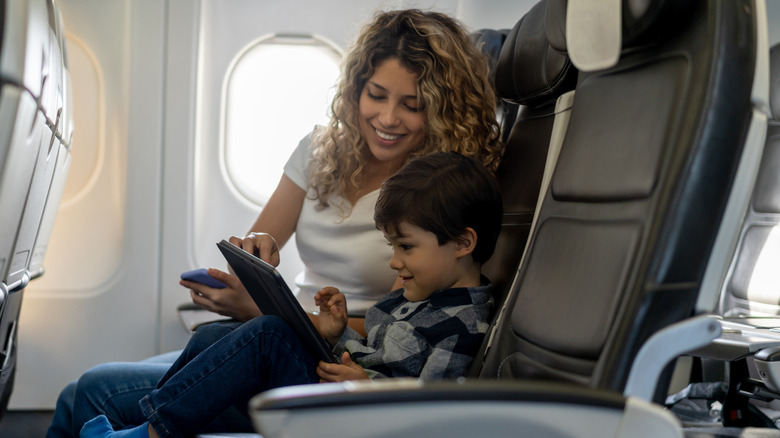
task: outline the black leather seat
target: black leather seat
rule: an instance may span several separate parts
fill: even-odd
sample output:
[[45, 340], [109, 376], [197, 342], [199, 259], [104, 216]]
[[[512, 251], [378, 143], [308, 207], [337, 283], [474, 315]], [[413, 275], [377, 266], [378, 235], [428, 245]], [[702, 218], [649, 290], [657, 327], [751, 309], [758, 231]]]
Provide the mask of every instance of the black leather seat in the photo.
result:
[[[483, 272], [493, 282], [495, 302], [499, 305], [504, 301], [520, 262], [531, 228], [543, 179], [556, 113], [556, 102], [559, 96], [572, 90], [576, 82], [577, 72], [566, 55], [553, 50], [548, 43], [544, 26], [545, 2], [541, 1], [517, 22], [504, 39], [501, 31], [484, 31], [483, 38], [489, 36], [493, 42], [491, 52], [497, 58], [493, 69], [496, 92], [500, 100], [500, 109], [505, 115], [502, 125], [502, 134], [505, 138], [505, 151], [496, 174], [501, 190], [504, 207], [502, 229], [494, 254], [484, 267]], [[494, 42], [499, 39], [504, 40], [499, 52]]]
[[[554, 174], [530, 242], [529, 252], [507, 306], [507, 316], [497, 325], [496, 346], [490, 351], [480, 376], [499, 378], [528, 378], [565, 381], [622, 392], [636, 352], [653, 333], [670, 324], [691, 316], [728, 193], [750, 119], [750, 103], [755, 47], [722, 44], [714, 39], [712, 25], [720, 20], [718, 31], [738, 35], [751, 33], [732, 3], [710, 2], [656, 2], [632, 22], [624, 18], [622, 55], [615, 67], [580, 73], [573, 108]], [[552, 44], [561, 51], [567, 48], [564, 1], [548, 3], [547, 28]], [[741, 72], [718, 67], [713, 57], [725, 55], [725, 51], [747, 67]], [[730, 111], [721, 111], [717, 98], [729, 103]], [[730, 85], [718, 91], [719, 80], [727, 80]], [[669, 32], [669, 23], [679, 32]]]

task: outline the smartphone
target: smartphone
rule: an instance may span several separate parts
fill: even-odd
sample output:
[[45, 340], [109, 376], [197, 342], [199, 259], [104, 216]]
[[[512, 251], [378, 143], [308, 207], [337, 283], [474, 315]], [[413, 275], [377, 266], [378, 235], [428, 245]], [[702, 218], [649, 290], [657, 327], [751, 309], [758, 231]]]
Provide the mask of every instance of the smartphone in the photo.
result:
[[188, 281], [197, 282], [213, 288], [217, 288], [219, 289], [228, 287], [223, 283], [210, 276], [205, 268], [200, 268], [194, 270], [188, 271], [181, 274], [181, 279]]

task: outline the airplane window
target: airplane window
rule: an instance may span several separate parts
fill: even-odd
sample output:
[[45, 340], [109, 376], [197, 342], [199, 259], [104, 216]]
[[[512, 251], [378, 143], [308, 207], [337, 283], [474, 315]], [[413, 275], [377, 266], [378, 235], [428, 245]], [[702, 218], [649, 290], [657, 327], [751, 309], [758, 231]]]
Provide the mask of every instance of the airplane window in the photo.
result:
[[263, 206], [277, 185], [287, 159], [300, 140], [317, 124], [326, 124], [329, 119], [329, 105], [335, 91], [335, 85], [339, 72], [340, 51], [330, 43], [317, 37], [281, 36], [277, 35], [256, 42], [238, 55], [228, 73], [223, 95], [224, 115], [222, 134], [224, 161], [229, 181], [239, 193], [251, 203]]

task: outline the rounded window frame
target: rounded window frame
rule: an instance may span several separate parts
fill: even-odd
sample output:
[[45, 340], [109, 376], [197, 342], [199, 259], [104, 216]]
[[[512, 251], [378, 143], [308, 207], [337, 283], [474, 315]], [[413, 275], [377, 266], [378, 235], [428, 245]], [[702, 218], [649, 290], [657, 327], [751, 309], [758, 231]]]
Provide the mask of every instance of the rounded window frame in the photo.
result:
[[[331, 58], [336, 72], [334, 79], [326, 92], [328, 96], [325, 108], [325, 117], [330, 111], [330, 103], [332, 99], [340, 72], [340, 64], [344, 52], [339, 46], [326, 38], [313, 34], [290, 34], [278, 33], [264, 36], [257, 39], [248, 44], [236, 54], [227, 69], [224, 77], [220, 101], [219, 144], [220, 169], [226, 182], [231, 189], [243, 202], [260, 208], [264, 207], [279, 181], [267, 181], [269, 185], [266, 190], [257, 190], [245, 182], [247, 178], [244, 173], [233, 168], [230, 158], [231, 150], [229, 121], [231, 109], [230, 96], [237, 69], [254, 51], [264, 46], [272, 46], [305, 47], [312, 48]], [[280, 177], [285, 162], [305, 133], [294, 139], [290, 138], [282, 146], [286, 147], [286, 154], [278, 169]], [[312, 129], [317, 122], [308, 123], [307, 129]], [[318, 72], [315, 67], [313, 71]]]

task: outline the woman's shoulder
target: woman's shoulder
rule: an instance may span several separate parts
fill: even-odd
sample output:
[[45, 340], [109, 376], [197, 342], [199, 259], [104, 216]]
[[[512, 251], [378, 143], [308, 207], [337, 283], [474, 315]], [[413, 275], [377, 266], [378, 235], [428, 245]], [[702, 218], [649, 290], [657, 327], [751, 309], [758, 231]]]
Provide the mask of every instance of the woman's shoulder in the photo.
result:
[[308, 165], [312, 157], [315, 134], [321, 127], [315, 126], [312, 130], [301, 139], [299, 143], [290, 156], [284, 167], [284, 173], [297, 185], [302, 188], [306, 189], [308, 185]]
[[325, 128], [321, 125], [316, 125], [300, 140], [298, 148], [299, 147], [310, 151], [314, 145], [318, 144], [318, 136], [322, 134]]

